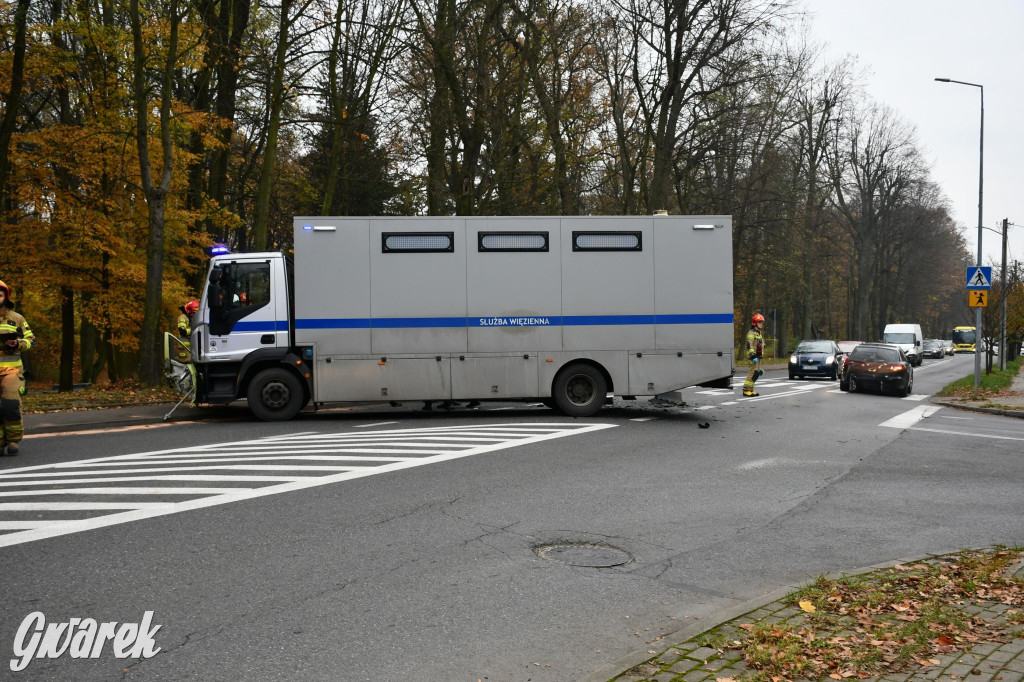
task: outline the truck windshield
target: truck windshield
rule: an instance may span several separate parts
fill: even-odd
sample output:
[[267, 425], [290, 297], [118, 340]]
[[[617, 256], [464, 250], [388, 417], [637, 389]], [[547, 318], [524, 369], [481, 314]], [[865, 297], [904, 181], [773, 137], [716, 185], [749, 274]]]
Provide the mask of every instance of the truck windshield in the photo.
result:
[[913, 333], [894, 333], [885, 333], [883, 337], [885, 343], [910, 344], [914, 344], [915, 340]]

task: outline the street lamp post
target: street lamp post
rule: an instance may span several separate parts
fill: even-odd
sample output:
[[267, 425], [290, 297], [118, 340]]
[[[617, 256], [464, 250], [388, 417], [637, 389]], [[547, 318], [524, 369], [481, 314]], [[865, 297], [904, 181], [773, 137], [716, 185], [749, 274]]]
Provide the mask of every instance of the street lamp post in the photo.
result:
[[[979, 156], [979, 181], [977, 266], [982, 266], [983, 198], [984, 118], [984, 90], [983, 85], [955, 80], [947, 78], [936, 78], [935, 80], [940, 82], [961, 84], [979, 88], [981, 100], [980, 135]], [[982, 314], [981, 307], [976, 307], [976, 345], [975, 356], [974, 399], [977, 399], [980, 380], [981, 354], [981, 343], [979, 343], [982, 333]]]

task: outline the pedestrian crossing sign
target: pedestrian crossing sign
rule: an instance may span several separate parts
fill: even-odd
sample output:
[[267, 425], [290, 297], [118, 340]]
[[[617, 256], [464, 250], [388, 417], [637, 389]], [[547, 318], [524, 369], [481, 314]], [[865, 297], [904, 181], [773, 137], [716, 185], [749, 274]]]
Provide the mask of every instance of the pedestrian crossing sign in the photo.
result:
[[970, 290], [981, 289], [989, 289], [991, 286], [991, 266], [970, 266], [966, 268], [966, 288]]
[[988, 291], [987, 289], [978, 289], [969, 291], [969, 307], [987, 307]]

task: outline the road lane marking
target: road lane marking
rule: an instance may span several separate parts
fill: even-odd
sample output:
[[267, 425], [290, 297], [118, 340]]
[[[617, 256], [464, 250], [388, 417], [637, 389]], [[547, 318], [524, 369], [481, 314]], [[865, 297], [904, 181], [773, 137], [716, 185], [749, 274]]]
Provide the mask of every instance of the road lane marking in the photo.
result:
[[903, 429], [910, 428], [919, 421], [930, 416], [942, 408], [938, 406], [928, 405], [922, 405], [894, 417], [878, 425], [884, 427]]
[[911, 430], [928, 432], [951, 435], [956, 435], [970, 437], [1017, 441], [1024, 442], [1024, 437], [1016, 436], [1004, 436], [981, 433], [973, 432], [961, 432], [950, 430], [937, 429], [922, 427], [911, 427]]
[[[246, 441], [184, 447], [55, 464], [0, 471], [0, 548], [62, 535], [346, 481], [498, 451], [504, 449], [613, 428], [615, 424], [585, 424], [553, 422], [436, 427], [327, 434], [306, 432]], [[5, 512], [44, 511], [112, 512], [85, 518], [34, 520], [3, 518]], [[47, 495], [98, 495], [136, 496], [126, 502], [45, 501]], [[163, 495], [193, 495], [192, 500], [145, 502], [136, 499], [154, 488], [126, 485], [142, 481], [150, 482]], [[293, 459], [330, 458], [347, 465], [325, 466], [293, 464]], [[209, 488], [173, 485], [199, 481], [223, 484], [236, 483], [257, 485]], [[214, 470], [232, 473], [176, 473]], [[101, 493], [95, 491], [98, 484], [111, 484]], [[35, 499], [16, 501], [20, 494]], [[232, 464], [240, 456], [246, 463]], [[177, 466], [182, 460], [194, 466]], [[261, 472], [281, 472], [293, 475], [281, 475]], [[55, 485], [76, 487], [52, 489]]]
[[0, 491], [0, 498], [7, 497], [47, 496], [62, 495], [137, 495], [141, 496], [160, 495], [211, 495], [237, 492], [239, 488], [185, 487], [123, 487], [111, 488], [93, 487], [91, 488], [74, 488], [39, 490]]

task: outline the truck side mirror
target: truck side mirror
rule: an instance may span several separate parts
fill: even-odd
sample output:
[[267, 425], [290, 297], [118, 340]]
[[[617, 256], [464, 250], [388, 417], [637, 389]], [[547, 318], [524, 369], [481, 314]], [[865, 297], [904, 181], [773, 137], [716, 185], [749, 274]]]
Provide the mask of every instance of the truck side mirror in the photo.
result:
[[220, 283], [223, 279], [224, 273], [221, 267], [216, 266], [211, 269], [209, 277], [209, 285], [207, 295], [208, 306], [212, 309], [219, 310], [223, 308], [223, 303], [222, 288]]
[[223, 307], [222, 293], [220, 284], [212, 283], [208, 286], [207, 297], [208, 304], [211, 309], [218, 310]]

